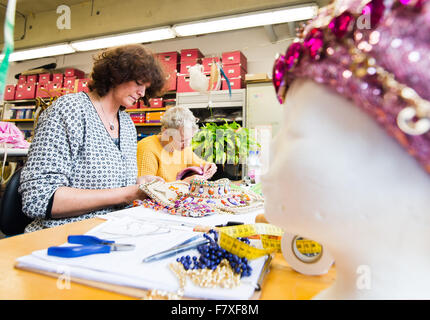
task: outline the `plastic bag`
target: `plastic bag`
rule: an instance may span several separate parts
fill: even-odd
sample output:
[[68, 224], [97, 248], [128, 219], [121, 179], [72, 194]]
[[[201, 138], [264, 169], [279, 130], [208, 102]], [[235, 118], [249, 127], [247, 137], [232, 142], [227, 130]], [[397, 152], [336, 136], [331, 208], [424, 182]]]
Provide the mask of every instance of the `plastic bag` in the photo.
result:
[[24, 135], [20, 129], [13, 123], [0, 121], [0, 145], [4, 145], [5, 143], [8, 147], [17, 148], [28, 148], [30, 144], [25, 140]]

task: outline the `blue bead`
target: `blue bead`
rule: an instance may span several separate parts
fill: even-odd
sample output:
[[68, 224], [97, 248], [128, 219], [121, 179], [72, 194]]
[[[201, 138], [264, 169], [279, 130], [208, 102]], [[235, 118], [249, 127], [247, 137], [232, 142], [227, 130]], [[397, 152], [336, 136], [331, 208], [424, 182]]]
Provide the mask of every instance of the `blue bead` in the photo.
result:
[[196, 261], [197, 259], [196, 255], [195, 257], [194, 255], [192, 258], [193, 261]]

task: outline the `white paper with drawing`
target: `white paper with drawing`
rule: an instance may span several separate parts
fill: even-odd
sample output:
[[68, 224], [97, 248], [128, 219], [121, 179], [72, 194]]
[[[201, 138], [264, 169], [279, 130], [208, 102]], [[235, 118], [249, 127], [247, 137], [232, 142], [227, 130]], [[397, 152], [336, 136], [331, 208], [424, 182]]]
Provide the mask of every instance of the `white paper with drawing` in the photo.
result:
[[[188, 239], [197, 234], [188, 226], [180, 226], [181, 223], [192, 223], [181, 217], [171, 217], [157, 213], [151, 212], [152, 210], [140, 208], [134, 208], [120, 211], [112, 215], [107, 216], [108, 220], [86, 233], [105, 239], [114, 240], [118, 243], [128, 243], [137, 246], [131, 251], [115, 251], [108, 254], [98, 254], [73, 258], [60, 258], [47, 255], [47, 250], [36, 251], [29, 255], [18, 259], [19, 266], [57, 273], [67, 272], [72, 278], [74, 277], [145, 289], [158, 289], [173, 292], [179, 289], [179, 281], [175, 274], [169, 269], [169, 264], [182, 255], [198, 255], [197, 250], [191, 250], [166, 259], [149, 263], [142, 263], [142, 259], [150, 255], [167, 249]], [[185, 296], [190, 297], [216, 299], [249, 299], [252, 295], [265, 259], [262, 257], [251, 262], [253, 272], [251, 276], [242, 279], [240, 286], [232, 289], [225, 289], [219, 288], [213, 289], [197, 287], [188, 280], [185, 289]], [[211, 217], [192, 219], [200, 221], [198, 225], [212, 225], [226, 222], [232, 219], [215, 219]], [[241, 220], [254, 220], [255, 215], [251, 214], [252, 218], [241, 214]], [[252, 221], [242, 221], [248, 223]]]

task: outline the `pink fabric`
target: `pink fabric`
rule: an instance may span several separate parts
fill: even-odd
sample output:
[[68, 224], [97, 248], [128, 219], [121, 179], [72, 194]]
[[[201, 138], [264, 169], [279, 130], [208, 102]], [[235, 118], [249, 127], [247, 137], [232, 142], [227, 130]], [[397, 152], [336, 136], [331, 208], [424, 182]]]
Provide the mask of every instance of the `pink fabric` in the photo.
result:
[[184, 169], [177, 174], [176, 180], [181, 180], [190, 176], [195, 175], [204, 175], [203, 168], [201, 167], [193, 166], [195, 167], [188, 167]]
[[23, 134], [14, 123], [0, 121], [0, 144], [6, 143], [10, 145], [13, 145], [13, 148], [28, 148], [30, 144], [26, 141]]

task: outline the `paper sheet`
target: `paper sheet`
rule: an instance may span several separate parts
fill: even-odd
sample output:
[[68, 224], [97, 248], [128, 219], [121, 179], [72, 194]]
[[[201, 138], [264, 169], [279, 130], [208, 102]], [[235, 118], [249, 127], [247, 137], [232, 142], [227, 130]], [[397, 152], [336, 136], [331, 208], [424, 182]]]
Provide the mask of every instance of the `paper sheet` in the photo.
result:
[[[132, 251], [117, 251], [106, 254], [98, 254], [74, 258], [60, 258], [47, 255], [47, 250], [36, 251], [29, 255], [17, 259], [19, 266], [62, 274], [66, 273], [72, 277], [75, 277], [144, 289], [156, 289], [174, 292], [179, 289], [179, 281], [170, 269], [168, 265], [182, 255], [198, 255], [197, 250], [191, 250], [163, 260], [149, 263], [142, 263], [142, 259], [150, 255], [169, 248], [195, 235], [190, 226], [181, 226], [176, 223], [207, 225], [211, 226], [233, 220], [248, 223], [253, 223], [257, 213], [244, 214], [235, 216], [227, 215], [220, 215], [198, 218], [192, 218], [166, 215], [143, 207], [136, 207], [115, 212], [102, 217], [107, 218], [106, 222], [94, 228], [87, 233], [101, 238], [114, 240], [118, 243], [128, 243], [135, 244], [136, 248]], [[192, 298], [223, 299], [249, 299], [252, 295], [265, 261], [265, 256], [251, 261], [252, 275], [242, 279], [241, 285], [233, 289], [213, 288], [201, 288], [194, 285], [188, 279], [184, 296]]]

